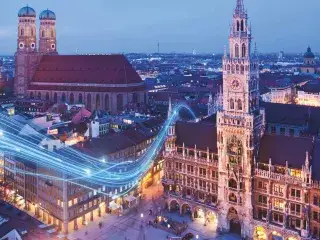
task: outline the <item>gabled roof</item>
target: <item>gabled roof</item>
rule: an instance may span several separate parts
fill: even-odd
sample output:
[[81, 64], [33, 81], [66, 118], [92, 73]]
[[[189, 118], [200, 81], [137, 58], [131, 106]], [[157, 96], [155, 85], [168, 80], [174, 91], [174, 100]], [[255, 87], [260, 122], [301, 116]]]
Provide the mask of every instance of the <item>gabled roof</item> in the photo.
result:
[[46, 55], [41, 58], [40, 62], [31, 82], [36, 83], [40, 82], [45, 83], [75, 83], [108, 84], [131, 84], [142, 83], [142, 80], [124, 55]]
[[307, 151], [311, 156], [313, 153], [314, 142], [312, 138], [301, 137], [297, 137], [278, 135], [264, 135], [261, 140], [258, 158], [258, 162], [269, 163], [269, 159], [270, 157], [273, 165], [280, 165], [285, 166], [287, 160], [289, 167], [300, 169], [305, 162], [306, 156]]
[[176, 133], [177, 137], [176, 144], [181, 147], [184, 142], [185, 147], [194, 148], [196, 144], [197, 149], [206, 151], [208, 147], [210, 151], [217, 153], [217, 130], [215, 124], [206, 121], [196, 123], [192, 122], [176, 122]]

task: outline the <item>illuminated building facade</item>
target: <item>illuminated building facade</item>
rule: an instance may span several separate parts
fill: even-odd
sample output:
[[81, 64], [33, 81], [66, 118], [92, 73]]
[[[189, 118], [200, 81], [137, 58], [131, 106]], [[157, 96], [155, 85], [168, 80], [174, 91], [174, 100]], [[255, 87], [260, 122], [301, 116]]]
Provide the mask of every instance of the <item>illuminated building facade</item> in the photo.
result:
[[255, 53], [251, 54], [251, 34], [247, 22], [247, 14], [244, 9], [243, 0], [237, 0], [237, 6], [235, 10], [229, 39], [230, 47], [230, 54], [225, 53], [223, 59], [223, 108], [214, 115], [199, 122], [179, 122], [169, 128], [164, 154], [165, 158], [163, 185], [169, 210], [187, 214], [194, 220], [200, 220], [206, 226], [224, 232], [230, 231], [251, 239], [270, 239], [277, 238], [286, 240], [319, 238], [320, 223], [319, 216], [319, 175], [315, 169], [319, 168], [320, 151], [319, 130], [320, 109], [287, 104], [267, 103], [260, 103], [258, 61]]
[[32, 8], [28, 6], [21, 9], [18, 14], [19, 19], [18, 28], [18, 32], [17, 51], [15, 56], [16, 66], [15, 80], [14, 85], [15, 95], [20, 98], [25, 98], [36, 99], [53, 103], [58, 103], [65, 102], [71, 104], [84, 104], [89, 111], [96, 109], [109, 111], [113, 113], [122, 112], [128, 104], [135, 104], [146, 103], [147, 99], [145, 85], [141, 78], [133, 68], [124, 55], [58, 55], [57, 49], [56, 30], [56, 14], [48, 9], [40, 13], [39, 48], [37, 48], [36, 23], [36, 11]]

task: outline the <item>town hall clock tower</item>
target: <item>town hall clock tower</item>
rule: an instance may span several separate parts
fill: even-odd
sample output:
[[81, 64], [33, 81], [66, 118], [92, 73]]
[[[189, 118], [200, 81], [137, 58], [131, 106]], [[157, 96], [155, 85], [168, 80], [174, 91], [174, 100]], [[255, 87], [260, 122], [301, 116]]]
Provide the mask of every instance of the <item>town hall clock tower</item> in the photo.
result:
[[248, 24], [248, 16], [243, 4], [243, 0], [237, 0], [237, 4], [234, 12], [229, 39], [229, 55], [225, 49], [223, 60], [223, 109], [217, 113], [217, 134], [219, 162], [218, 205], [220, 214], [218, 223], [220, 228], [226, 230], [239, 233], [244, 237], [248, 236], [252, 236], [252, 221], [253, 217], [252, 206], [252, 176], [253, 162], [259, 148], [259, 143], [264, 131], [265, 119], [264, 111], [259, 106], [259, 71], [258, 60], [255, 52], [251, 54], [251, 30]]

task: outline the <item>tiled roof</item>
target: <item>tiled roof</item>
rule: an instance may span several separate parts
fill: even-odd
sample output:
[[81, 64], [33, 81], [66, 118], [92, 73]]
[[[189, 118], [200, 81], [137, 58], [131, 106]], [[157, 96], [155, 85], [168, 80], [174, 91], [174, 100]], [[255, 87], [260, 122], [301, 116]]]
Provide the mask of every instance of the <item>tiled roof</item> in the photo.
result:
[[196, 144], [197, 149], [200, 149], [206, 151], [208, 147], [211, 152], [217, 152], [217, 132], [215, 124], [207, 122], [200, 122], [196, 123], [190, 122], [176, 122], [176, 132], [177, 138], [176, 143], [178, 146], [182, 146], [184, 142], [186, 148], [187, 147], [194, 148]]
[[305, 162], [307, 150], [311, 155], [313, 152], [313, 148], [314, 144], [312, 138], [299, 137], [295, 137], [279, 135], [264, 135], [261, 140], [258, 159], [259, 162], [268, 163], [270, 157], [273, 165], [280, 165], [284, 166], [288, 160], [288, 165], [293, 168], [300, 169]]
[[142, 80], [124, 55], [47, 55], [42, 57], [39, 65], [34, 75], [32, 82], [65, 83], [84, 83], [107, 84], [128, 84], [141, 83]]
[[307, 133], [313, 135], [318, 135], [320, 128], [320, 108], [300, 105], [288, 104], [266, 103], [262, 102], [261, 105], [265, 109], [266, 115], [266, 119], [267, 123], [280, 124], [290, 125], [295, 126], [302, 126], [307, 127]]

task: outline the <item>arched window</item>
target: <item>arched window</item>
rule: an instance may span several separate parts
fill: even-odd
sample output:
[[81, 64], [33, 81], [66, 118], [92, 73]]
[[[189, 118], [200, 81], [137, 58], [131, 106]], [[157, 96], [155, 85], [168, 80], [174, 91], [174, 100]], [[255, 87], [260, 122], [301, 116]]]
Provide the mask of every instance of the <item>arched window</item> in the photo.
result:
[[236, 65], [236, 70], [238, 73], [239, 69], [239, 65]]
[[88, 94], [87, 97], [86, 105], [88, 110], [91, 111], [91, 94]]
[[239, 58], [239, 46], [237, 43], [235, 46], [235, 57], [238, 58]]
[[34, 99], [34, 95], [33, 92], [30, 92], [30, 99]]
[[66, 102], [66, 94], [64, 92], [62, 95], [61, 101], [62, 99], [62, 102]]
[[118, 111], [122, 111], [123, 109], [123, 98], [122, 94], [118, 94], [117, 97], [117, 109]]
[[227, 65], [227, 70], [230, 71], [230, 65]]
[[240, 24], [238, 20], [237, 22], [237, 31], [241, 30], [240, 29]]
[[239, 99], [237, 102], [237, 108], [238, 110], [242, 110], [242, 101]]
[[232, 71], [230, 72], [235, 73], [235, 68], [233, 64], [231, 67]]
[[241, 74], [245, 73], [244, 72], [244, 66], [242, 64], [240, 68]]
[[50, 100], [50, 96], [48, 91], [46, 94], [46, 101], [49, 101]]
[[58, 101], [57, 93], [54, 93], [54, 103], [57, 103]]
[[20, 35], [23, 36], [24, 36], [24, 31], [23, 27], [20, 31]]
[[41, 92], [39, 92], [37, 98], [40, 99], [41, 99]]
[[234, 100], [232, 99], [230, 99], [230, 109], [234, 109]]
[[100, 109], [100, 96], [98, 93], [96, 96], [96, 109]]
[[70, 95], [70, 99], [69, 97], [70, 101], [69, 100], [70, 104], [74, 104], [74, 94], [72, 92]]
[[245, 21], [241, 20], [241, 30], [243, 33], [244, 29], [244, 22]]
[[246, 57], [246, 46], [243, 42], [242, 47], [242, 56], [243, 58]]
[[237, 183], [234, 179], [230, 179], [229, 182], [228, 187], [229, 185], [229, 188], [237, 189]]
[[78, 103], [81, 104], [83, 103], [83, 98], [81, 93], [79, 93], [78, 98]]
[[109, 96], [107, 93], [105, 96], [105, 110], [108, 111], [109, 109]]
[[133, 93], [132, 100], [133, 103], [138, 103], [138, 94], [137, 93]]
[[45, 37], [45, 33], [44, 29], [41, 33], [41, 37], [44, 38]]

